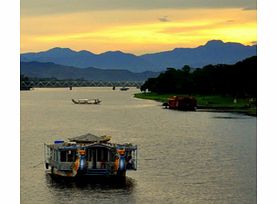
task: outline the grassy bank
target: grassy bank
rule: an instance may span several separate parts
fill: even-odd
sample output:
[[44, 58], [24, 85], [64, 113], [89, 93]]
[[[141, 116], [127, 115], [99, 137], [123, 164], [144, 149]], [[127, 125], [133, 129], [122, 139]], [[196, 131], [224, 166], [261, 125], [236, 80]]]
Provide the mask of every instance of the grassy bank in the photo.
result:
[[[226, 96], [210, 95], [206, 96], [200, 95], [193, 95], [197, 100], [198, 108], [199, 110], [212, 111], [238, 112], [254, 116], [258, 115], [257, 114], [257, 110], [255, 106], [249, 104], [249, 99], [245, 99], [239, 98], [236, 99], [236, 103], [234, 103], [234, 98], [232, 97]], [[154, 100], [161, 102], [167, 102], [167, 101], [170, 96], [177, 95], [181, 95], [179, 94], [168, 94], [146, 93], [136, 93], [134, 96], [137, 98], [145, 99]]]

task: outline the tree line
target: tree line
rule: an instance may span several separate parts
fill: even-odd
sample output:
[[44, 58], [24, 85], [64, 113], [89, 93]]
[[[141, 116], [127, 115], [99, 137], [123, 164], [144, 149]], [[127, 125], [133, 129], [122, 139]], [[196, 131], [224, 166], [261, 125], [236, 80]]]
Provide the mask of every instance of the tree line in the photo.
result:
[[30, 80], [29, 77], [28, 77], [24, 75], [20, 75], [20, 90], [30, 90], [32, 88], [29, 84]]
[[182, 69], [170, 68], [163, 72], [156, 78], [149, 78], [141, 87], [141, 91], [149, 91], [161, 94], [169, 94], [173, 93], [180, 94], [192, 94], [215, 95], [227, 95], [237, 97], [257, 97], [257, 57], [253, 56], [237, 63], [232, 65], [223, 64], [213, 65], [209, 65], [193, 70], [186, 64]]

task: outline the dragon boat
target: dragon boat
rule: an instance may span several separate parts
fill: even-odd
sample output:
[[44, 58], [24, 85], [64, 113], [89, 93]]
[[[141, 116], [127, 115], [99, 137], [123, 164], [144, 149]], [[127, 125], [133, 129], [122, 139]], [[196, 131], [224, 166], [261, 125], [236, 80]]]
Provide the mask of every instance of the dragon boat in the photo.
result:
[[137, 145], [127, 144], [116, 144], [110, 142], [111, 136], [96, 136], [89, 133], [73, 138], [69, 138], [69, 141], [57, 140], [52, 144], [44, 144], [45, 158], [45, 166], [49, 173], [53, 176], [74, 178], [100, 176], [116, 177], [125, 178], [127, 170], [137, 170]]

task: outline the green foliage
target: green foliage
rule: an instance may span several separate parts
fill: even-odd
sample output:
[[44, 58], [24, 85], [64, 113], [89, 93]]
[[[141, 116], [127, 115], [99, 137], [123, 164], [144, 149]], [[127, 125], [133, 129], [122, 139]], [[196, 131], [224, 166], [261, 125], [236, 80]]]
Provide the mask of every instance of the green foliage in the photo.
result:
[[173, 95], [174, 94], [162, 94], [152, 93], [146, 92], [148, 93], [136, 93], [135, 96], [137, 98], [145, 99], [154, 100], [161, 102], [167, 102], [169, 97]]

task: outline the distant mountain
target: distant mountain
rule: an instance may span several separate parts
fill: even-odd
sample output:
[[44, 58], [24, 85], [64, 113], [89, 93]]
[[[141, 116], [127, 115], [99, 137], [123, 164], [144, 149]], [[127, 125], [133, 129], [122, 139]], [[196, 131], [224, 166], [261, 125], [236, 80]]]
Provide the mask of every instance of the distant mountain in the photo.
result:
[[96, 67], [104, 69], [126, 69], [133, 72], [140, 72], [148, 70], [153, 71], [160, 71], [165, 70], [167, 67], [182, 68], [185, 64], [195, 68], [204, 66], [208, 64], [233, 64], [248, 57], [257, 55], [257, 45], [250, 46], [246, 46], [242, 44], [229, 42], [225, 43], [219, 40], [212, 40], [201, 46], [194, 48], [176, 48], [172, 50], [158, 53], [148, 54], [137, 56], [132, 54], [124, 53], [120, 51], [110, 51], [100, 54], [94, 54], [88, 51], [81, 51], [77, 52], [67, 48], [54, 48], [46, 51], [35, 53], [29, 53], [21, 54], [21, 61], [26, 62], [34, 61], [43, 62], [52, 62], [58, 64], [82, 68], [91, 67]]
[[139, 57], [151, 63], [156, 64], [157, 67], [168, 67], [181, 68], [186, 64], [192, 67], [196, 68], [200, 68], [206, 65], [211, 64], [233, 64], [248, 57], [255, 56], [257, 55], [257, 45], [250, 46], [246, 46], [239, 43], [225, 43], [219, 40], [213, 40], [208, 42], [204, 45], [196, 48], [175, 48], [174, 50], [151, 54], [146, 54]]
[[140, 73], [134, 73], [127, 70], [115, 70], [107, 69], [107, 70], [90, 67], [91, 68], [76, 68], [76, 67], [60, 65], [50, 62], [45, 63], [41, 62], [20, 62], [20, 74], [28, 77], [45, 78], [68, 79], [79, 79], [100, 81], [143, 81], [150, 77], [155, 77], [160, 73], [156, 72], [147, 71]]
[[80, 68], [95, 67], [106, 69], [126, 69], [135, 72], [139, 72], [149, 70], [153, 70], [151, 65], [143, 59], [131, 54], [124, 53], [120, 51], [110, 51], [97, 55], [92, 53], [88, 51], [81, 51], [77, 52], [72, 50], [68, 48], [54, 48], [47, 51], [40, 52], [36, 53], [31, 53], [21, 54], [21, 61], [26, 62], [34, 61], [43, 62], [52, 62], [58, 64], [69, 66], [72, 66]]

